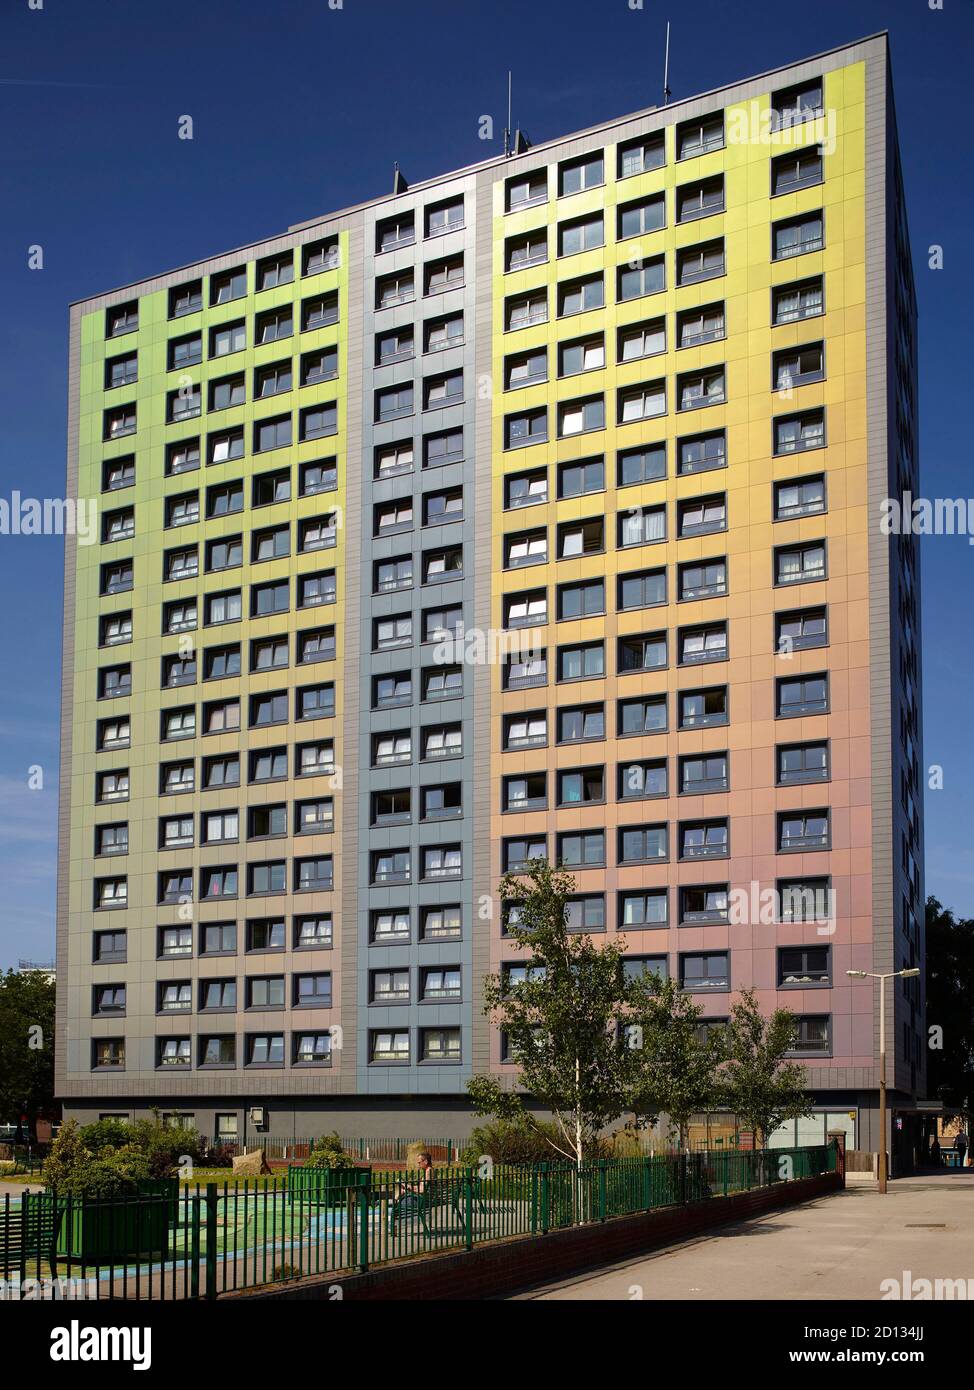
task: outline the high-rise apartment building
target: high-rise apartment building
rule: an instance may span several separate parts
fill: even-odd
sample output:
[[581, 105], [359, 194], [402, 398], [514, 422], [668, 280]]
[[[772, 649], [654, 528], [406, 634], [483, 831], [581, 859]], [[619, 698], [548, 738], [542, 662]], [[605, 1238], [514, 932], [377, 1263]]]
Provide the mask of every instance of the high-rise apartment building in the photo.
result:
[[[847, 970], [896, 970], [923, 960], [918, 563], [914, 539], [880, 533], [881, 499], [917, 487], [915, 303], [885, 35], [775, 71], [424, 182], [269, 239], [77, 304], [72, 308], [68, 495], [99, 499], [97, 543], [67, 545], [58, 975], [58, 1089], [70, 1114], [188, 1114], [206, 1132], [240, 1139], [260, 1121], [270, 1134], [465, 1133], [469, 1076], [513, 1071], [481, 1010], [484, 974], [516, 964], [496, 897], [500, 874], [544, 854], [576, 874], [578, 928], [624, 936], [634, 965], [671, 973], [719, 1021], [740, 987], [795, 1011], [817, 1106], [799, 1141], [843, 1127], [854, 1145], [876, 1148], [878, 1038], [875, 986]], [[918, 980], [896, 981], [886, 1037], [895, 1128], [924, 1093], [923, 997]]]

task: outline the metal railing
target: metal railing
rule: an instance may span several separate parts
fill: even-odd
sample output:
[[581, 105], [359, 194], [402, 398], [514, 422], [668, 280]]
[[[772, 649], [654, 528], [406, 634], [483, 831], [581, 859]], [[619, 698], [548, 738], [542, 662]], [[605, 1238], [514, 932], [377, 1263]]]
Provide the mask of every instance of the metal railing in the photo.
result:
[[472, 1250], [476, 1245], [516, 1237], [543, 1237], [547, 1232], [677, 1205], [701, 1202], [837, 1170], [837, 1147], [833, 1145], [814, 1148], [674, 1154], [585, 1163], [580, 1169], [565, 1163], [434, 1168], [431, 1176], [405, 1171], [288, 1169], [287, 1187], [260, 1179], [179, 1186], [174, 1179], [145, 1185], [139, 1195], [101, 1199], [70, 1198], [48, 1191], [0, 1200], [0, 1278], [7, 1284], [40, 1279], [79, 1281], [88, 1298], [200, 1299], [319, 1274], [360, 1271], [389, 1261], [447, 1250]]

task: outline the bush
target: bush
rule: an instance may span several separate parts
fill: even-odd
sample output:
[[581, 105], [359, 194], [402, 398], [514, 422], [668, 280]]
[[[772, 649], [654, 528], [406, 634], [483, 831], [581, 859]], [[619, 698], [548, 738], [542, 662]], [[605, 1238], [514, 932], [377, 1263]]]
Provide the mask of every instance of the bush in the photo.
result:
[[534, 1125], [519, 1121], [493, 1120], [475, 1128], [461, 1156], [463, 1164], [476, 1165], [481, 1157], [486, 1156], [501, 1164], [533, 1164], [541, 1162], [564, 1161], [563, 1157], [544, 1137], [549, 1134], [555, 1140], [560, 1140], [560, 1133], [552, 1122], [536, 1121]]
[[46, 1185], [64, 1196], [98, 1198], [129, 1194], [137, 1191], [139, 1181], [151, 1176], [148, 1157], [135, 1145], [130, 1143], [111, 1149], [106, 1143], [94, 1151], [85, 1143], [76, 1121], [72, 1119], [63, 1125], [42, 1170], [42, 1176]]
[[133, 1127], [127, 1121], [108, 1119], [104, 1119], [82, 1127], [79, 1131], [81, 1142], [91, 1153], [96, 1154], [107, 1148], [122, 1148], [132, 1143]]
[[643, 1148], [639, 1131], [631, 1125], [626, 1125], [615, 1131], [605, 1138], [602, 1143], [606, 1151], [605, 1156], [614, 1159], [643, 1157]]
[[302, 1167], [312, 1169], [345, 1170], [355, 1169], [358, 1165], [342, 1148], [340, 1139], [337, 1133], [319, 1137]]

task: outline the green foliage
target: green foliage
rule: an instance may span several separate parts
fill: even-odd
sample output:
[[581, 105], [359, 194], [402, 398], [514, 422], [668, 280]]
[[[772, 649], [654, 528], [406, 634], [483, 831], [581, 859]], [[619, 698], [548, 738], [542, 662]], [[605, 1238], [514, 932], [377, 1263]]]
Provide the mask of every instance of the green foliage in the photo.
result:
[[929, 897], [926, 904], [926, 1013], [932, 1029], [927, 1055], [929, 1074], [927, 1094], [943, 1101], [948, 1110], [961, 1112], [970, 1126], [974, 1114], [974, 1010], [971, 1005], [974, 994], [974, 919], [957, 918], [934, 897]]
[[129, 1145], [132, 1141], [133, 1128], [131, 1124], [123, 1120], [105, 1119], [86, 1125], [80, 1129], [80, 1138], [85, 1147], [96, 1154], [105, 1149], [119, 1148]]
[[17, 973], [10, 971], [0, 975], [0, 1122], [16, 1123], [22, 1113], [27, 1115], [32, 1128], [38, 1115], [55, 1116], [53, 1048], [55, 1023], [55, 983], [45, 973], [36, 971]]
[[531, 1125], [522, 1116], [514, 1120], [501, 1119], [490, 1121], [475, 1128], [461, 1156], [461, 1163], [475, 1166], [483, 1156], [489, 1156], [496, 1164], [532, 1164], [551, 1161], [559, 1156], [555, 1151], [561, 1133], [553, 1123], [535, 1119]]
[[97, 1198], [135, 1193], [139, 1181], [151, 1176], [148, 1156], [132, 1142], [114, 1149], [104, 1144], [95, 1152], [85, 1144], [76, 1120], [71, 1119], [63, 1125], [44, 1164], [42, 1175], [45, 1184], [64, 1196]]
[[644, 1120], [653, 1121], [666, 1114], [672, 1131], [677, 1132], [682, 1147], [686, 1148], [690, 1119], [695, 1112], [716, 1108], [719, 1095], [717, 1072], [724, 1055], [722, 1037], [718, 1030], [701, 1030], [702, 1011], [674, 980], [651, 975], [638, 982], [643, 991], [641, 1047], [637, 1049], [640, 1061], [632, 1102], [635, 1113]]
[[761, 1013], [752, 990], [747, 990], [732, 1004], [725, 1036], [726, 1063], [721, 1078], [722, 1100], [737, 1115], [740, 1122], [753, 1131], [756, 1147], [759, 1134], [764, 1147], [771, 1133], [784, 1121], [803, 1117], [811, 1113], [805, 1069], [800, 1064], [783, 1060], [794, 1047], [796, 1035], [796, 1018], [789, 1010], [777, 1009], [768, 1018]]
[[644, 1151], [639, 1131], [635, 1125], [629, 1124], [618, 1129], [606, 1137], [603, 1143], [606, 1157], [613, 1159], [633, 1158], [644, 1156]]
[[467, 1090], [478, 1114], [528, 1126], [545, 1139], [551, 1159], [567, 1159], [579, 1163], [598, 1146], [598, 1133], [626, 1110], [640, 1062], [632, 1049], [619, 1046], [619, 1027], [625, 1022], [638, 1022], [644, 999], [641, 983], [627, 978], [622, 965], [624, 941], [594, 942], [589, 934], [568, 931], [567, 906], [576, 886], [571, 875], [555, 872], [544, 860], [533, 861], [523, 876], [506, 875], [500, 886], [502, 901], [519, 906], [519, 919], [509, 925], [509, 936], [521, 949], [533, 972], [513, 989], [501, 975], [488, 976], [484, 983], [485, 1013], [506, 1033], [510, 1058], [520, 1067], [519, 1084], [555, 1117], [553, 1127], [545, 1130], [525, 1107], [519, 1094], [503, 1088], [494, 1076], [473, 1077]]
[[342, 1150], [341, 1142], [337, 1132], [320, 1137], [316, 1142], [303, 1166], [305, 1168], [335, 1170], [349, 1170], [357, 1167], [356, 1161]]

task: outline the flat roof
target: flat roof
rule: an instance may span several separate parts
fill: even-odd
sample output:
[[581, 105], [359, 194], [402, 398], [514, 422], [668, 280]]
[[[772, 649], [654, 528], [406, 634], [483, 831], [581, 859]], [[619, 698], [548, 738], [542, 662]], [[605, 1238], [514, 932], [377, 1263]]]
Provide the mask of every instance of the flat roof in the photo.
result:
[[[888, 40], [889, 31], [884, 29], [854, 40], [761, 72], [746, 75], [712, 88], [671, 101], [664, 106], [652, 105], [576, 131], [571, 131], [535, 145], [518, 154], [498, 155], [408, 185], [407, 193], [419, 192], [496, 167], [509, 167], [517, 160], [531, 159], [539, 154], [570, 141], [607, 131], [642, 117], [675, 111], [684, 106], [717, 96], [746, 82], [755, 82], [801, 66], [822, 61], [837, 53], [847, 51], [877, 40]], [[393, 202], [403, 195], [391, 192], [320, 215], [240, 246], [217, 252], [123, 285], [69, 302], [70, 307], [91, 303], [184, 270], [189, 272], [208, 260], [243, 254], [280, 237], [314, 228], [344, 217]]]

